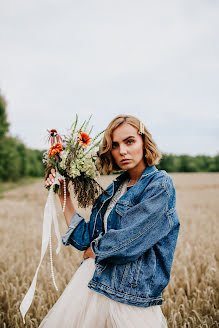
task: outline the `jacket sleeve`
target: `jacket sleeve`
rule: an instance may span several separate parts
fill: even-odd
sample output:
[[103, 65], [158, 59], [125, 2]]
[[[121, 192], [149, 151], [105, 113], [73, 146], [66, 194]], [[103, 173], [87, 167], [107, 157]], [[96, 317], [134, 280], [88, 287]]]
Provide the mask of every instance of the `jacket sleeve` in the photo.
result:
[[145, 189], [143, 198], [141, 202], [127, 210], [122, 217], [122, 229], [115, 230], [111, 229], [103, 235], [99, 236], [91, 242], [91, 247], [95, 255], [95, 263], [103, 264], [109, 262], [116, 264], [124, 264], [135, 260], [168, 234], [172, 228], [172, 224], [166, 212], [168, 211], [168, 203], [170, 198], [175, 197], [175, 193], [174, 186], [172, 190], [166, 190], [163, 184], [160, 183], [151, 185], [150, 187]]
[[66, 247], [70, 244], [79, 250], [83, 251], [87, 249], [90, 245], [91, 240], [90, 237], [90, 221], [86, 222], [82, 216], [78, 213], [76, 212], [72, 217], [67, 231], [62, 237], [62, 242]]

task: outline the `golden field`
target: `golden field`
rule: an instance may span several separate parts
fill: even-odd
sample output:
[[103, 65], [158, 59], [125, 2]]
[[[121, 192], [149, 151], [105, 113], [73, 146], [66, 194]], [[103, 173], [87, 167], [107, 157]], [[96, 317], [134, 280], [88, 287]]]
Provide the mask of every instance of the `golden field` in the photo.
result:
[[[168, 322], [168, 327], [219, 327], [218, 309], [219, 289], [219, 280], [216, 275], [219, 261], [219, 248], [217, 242], [219, 231], [219, 173], [176, 173], [171, 175], [175, 184], [177, 200], [177, 208], [181, 226], [172, 269], [170, 282], [163, 294], [165, 300], [162, 306], [162, 310]], [[1, 231], [0, 278], [0, 327], [23, 327], [22, 319], [19, 310], [20, 304], [31, 283], [40, 259], [42, 226], [44, 208], [47, 196], [43, 180], [28, 186], [20, 187], [4, 194], [0, 202], [0, 227]], [[83, 259], [83, 253], [70, 246], [66, 247], [62, 246], [59, 256], [55, 254], [56, 240], [53, 232], [53, 251], [55, 279], [60, 291], [56, 292], [52, 282], [50, 271], [49, 249], [40, 268], [34, 300], [26, 316], [26, 327], [37, 327], [43, 318], [56, 301]], [[67, 227], [57, 198], [57, 210], [61, 233], [65, 232]], [[116, 175], [100, 177], [100, 182], [104, 188], [114, 179]], [[90, 214], [90, 209], [83, 210], [79, 207], [78, 212], [87, 220]]]

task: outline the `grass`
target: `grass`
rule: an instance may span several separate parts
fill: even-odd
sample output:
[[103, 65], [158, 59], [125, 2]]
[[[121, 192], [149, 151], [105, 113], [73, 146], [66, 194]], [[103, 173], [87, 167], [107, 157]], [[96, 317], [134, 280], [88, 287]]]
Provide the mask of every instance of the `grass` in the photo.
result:
[[42, 178], [36, 177], [25, 177], [23, 178], [22, 178], [17, 181], [4, 182], [0, 182], [0, 198], [3, 198], [4, 191], [5, 192], [9, 191], [18, 187], [29, 185], [39, 181], [43, 179]]

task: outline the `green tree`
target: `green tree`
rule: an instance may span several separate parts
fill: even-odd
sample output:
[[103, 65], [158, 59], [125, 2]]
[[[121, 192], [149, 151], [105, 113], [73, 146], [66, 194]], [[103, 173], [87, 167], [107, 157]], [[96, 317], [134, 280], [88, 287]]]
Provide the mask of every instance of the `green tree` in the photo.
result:
[[6, 106], [6, 102], [4, 97], [1, 94], [1, 90], [0, 93], [0, 139], [5, 136], [5, 135], [8, 131], [9, 127], [9, 124], [7, 120]]
[[209, 167], [209, 171], [214, 172], [219, 172], [219, 153], [211, 159], [211, 162]]
[[161, 159], [160, 164], [156, 167], [159, 169], [166, 170], [164, 171], [171, 172], [175, 172], [177, 170], [176, 167], [177, 165], [176, 160], [176, 156], [171, 154], [163, 154], [162, 158]]
[[19, 152], [19, 141], [12, 137], [5, 137], [0, 140], [0, 175], [1, 181], [15, 181], [19, 179], [22, 175], [21, 174], [21, 169], [22, 163], [21, 158]]

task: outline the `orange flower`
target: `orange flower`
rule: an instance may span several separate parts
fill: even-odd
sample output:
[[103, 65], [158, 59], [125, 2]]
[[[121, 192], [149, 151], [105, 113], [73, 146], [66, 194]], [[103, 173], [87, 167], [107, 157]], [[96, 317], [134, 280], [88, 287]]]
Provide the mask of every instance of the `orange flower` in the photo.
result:
[[48, 155], [51, 157], [58, 153], [58, 154], [62, 151], [63, 151], [62, 145], [59, 143], [57, 143], [51, 147]]
[[81, 138], [77, 141], [79, 142], [84, 146], [86, 146], [90, 143], [92, 138], [90, 137], [89, 136], [86, 132], [80, 132], [79, 134], [79, 138]]

